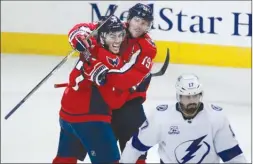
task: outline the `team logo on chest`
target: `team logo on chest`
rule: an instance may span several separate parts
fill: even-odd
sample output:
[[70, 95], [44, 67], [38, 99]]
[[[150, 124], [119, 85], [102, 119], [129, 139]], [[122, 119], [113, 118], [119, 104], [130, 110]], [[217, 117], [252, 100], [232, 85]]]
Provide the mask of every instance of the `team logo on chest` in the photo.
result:
[[190, 163], [201, 163], [210, 151], [210, 146], [206, 141], [205, 143], [204, 138], [208, 135], [205, 135], [201, 137], [194, 140], [189, 140], [182, 143], [177, 146], [174, 151], [177, 162], [181, 164]]
[[108, 63], [114, 67], [117, 67], [119, 63], [119, 58], [118, 57], [114, 58], [111, 58], [107, 56], [106, 58], [107, 58]]

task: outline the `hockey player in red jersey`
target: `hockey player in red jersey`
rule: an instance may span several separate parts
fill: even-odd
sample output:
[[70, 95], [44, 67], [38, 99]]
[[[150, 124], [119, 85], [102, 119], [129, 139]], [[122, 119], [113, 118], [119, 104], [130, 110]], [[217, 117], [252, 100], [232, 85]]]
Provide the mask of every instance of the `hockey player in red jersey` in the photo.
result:
[[[151, 70], [153, 62], [152, 61], [156, 54], [156, 47], [152, 40], [147, 33], [150, 29], [153, 21], [153, 17], [151, 8], [146, 5], [138, 3], [129, 10], [128, 20], [126, 24], [127, 30], [127, 34], [126, 38], [120, 48], [120, 56], [124, 63], [127, 62], [121, 69], [111, 69], [104, 73], [106, 84], [112, 85], [114, 89], [118, 89], [125, 94], [122, 95], [127, 96], [126, 101], [123, 106], [116, 107], [112, 112], [112, 124], [113, 130], [117, 140], [119, 140], [120, 146], [122, 152], [126, 143], [135, 132], [138, 132], [138, 129], [145, 120], [146, 118], [143, 108], [143, 103], [146, 99], [146, 94], [151, 78], [150, 70]], [[89, 48], [89, 43], [83, 40], [83, 42], [77, 40], [73, 38], [72, 32], [76, 29], [85, 29], [86, 31], [93, 30], [97, 27], [97, 23], [80, 23], [73, 28], [70, 33], [70, 41], [73, 47], [77, 48], [81, 45]], [[145, 163], [145, 161], [147, 154], [140, 157], [137, 163]], [[130, 94], [128, 89], [129, 85], [130, 84], [134, 87], [131, 87]], [[138, 81], [138, 85], [133, 85]], [[121, 76], [126, 78], [118, 78]], [[114, 100], [118, 102], [118, 98]]]
[[[104, 74], [108, 72], [109, 69], [116, 70], [123, 67], [123, 63], [119, 56], [115, 55], [119, 53], [120, 46], [125, 36], [125, 31], [124, 26], [118, 18], [113, 16], [98, 30], [98, 43], [93, 39], [92, 41], [95, 47], [89, 47], [89, 54], [86, 48], [92, 42], [82, 42], [78, 36], [84, 36], [90, 31], [83, 28], [77, 28], [72, 30], [69, 35], [71, 39], [76, 38], [75, 48], [80, 51], [80, 58], [71, 73], [69, 79], [69, 84], [65, 90], [61, 101], [60, 120], [60, 124], [61, 128], [57, 156], [54, 158], [53, 163], [77, 163], [77, 159], [83, 160], [87, 150], [92, 163], [110, 163], [117, 162], [120, 158], [116, 140], [113, 134], [110, 123], [111, 119], [111, 109], [122, 106], [129, 94], [129, 93], [120, 91], [112, 87], [109, 83], [103, 86], [104, 82]], [[116, 97], [119, 101], [115, 101]]]
[[[152, 62], [156, 55], [156, 47], [154, 43], [147, 33], [151, 28], [153, 20], [153, 12], [149, 6], [139, 3], [130, 8], [127, 20], [127, 34], [126, 38], [123, 43], [121, 49], [122, 52], [129, 47], [136, 44], [139, 45], [141, 52], [134, 65], [135, 65], [136, 69], [138, 67], [144, 66], [145, 71], [150, 71], [152, 67]], [[143, 107], [143, 103], [146, 99], [146, 93], [150, 83], [151, 78], [151, 74], [148, 74], [138, 86], [134, 90], [130, 96], [129, 95], [128, 100], [120, 109], [113, 110], [112, 115], [112, 127], [116, 138], [119, 142], [121, 151], [123, 151], [127, 142], [133, 134], [138, 132], [138, 129], [146, 119]], [[147, 153], [139, 157], [137, 163], [144, 164], [147, 156]], [[139, 69], [139, 73], [140, 72], [144, 71]], [[141, 76], [141, 74], [135, 76]]]

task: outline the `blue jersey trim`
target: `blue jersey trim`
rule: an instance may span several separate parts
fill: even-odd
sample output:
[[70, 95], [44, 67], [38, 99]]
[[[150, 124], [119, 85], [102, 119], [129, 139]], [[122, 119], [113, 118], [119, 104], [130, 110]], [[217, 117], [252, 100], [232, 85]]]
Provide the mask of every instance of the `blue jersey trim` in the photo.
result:
[[226, 162], [241, 154], [242, 152], [242, 151], [239, 146], [240, 145], [237, 145], [231, 148], [218, 153], [218, 154], [221, 158], [223, 161], [224, 162]]
[[138, 150], [141, 151], [147, 151], [152, 147], [144, 145], [139, 139], [138, 137], [138, 133], [134, 135], [132, 139], [132, 146]]

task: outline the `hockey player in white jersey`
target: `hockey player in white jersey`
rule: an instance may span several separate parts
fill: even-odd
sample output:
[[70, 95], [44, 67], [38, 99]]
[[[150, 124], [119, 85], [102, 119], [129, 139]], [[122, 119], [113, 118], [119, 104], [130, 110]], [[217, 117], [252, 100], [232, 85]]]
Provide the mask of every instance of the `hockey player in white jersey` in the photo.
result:
[[177, 79], [176, 86], [176, 93], [177, 101], [174, 105], [165, 104], [156, 107], [156, 111], [149, 117], [147, 119], [139, 129], [138, 134], [134, 135], [127, 143], [127, 145], [122, 154], [120, 162], [123, 163], [135, 163], [139, 156], [156, 144], [159, 144], [158, 152], [162, 163], [178, 163], [182, 164], [187, 163], [220, 163], [220, 159], [225, 163], [245, 163], [247, 162], [232, 130], [229, 122], [221, 108], [212, 104], [208, 105], [202, 102], [203, 91], [202, 86], [199, 81], [198, 77], [192, 74], [184, 74]]

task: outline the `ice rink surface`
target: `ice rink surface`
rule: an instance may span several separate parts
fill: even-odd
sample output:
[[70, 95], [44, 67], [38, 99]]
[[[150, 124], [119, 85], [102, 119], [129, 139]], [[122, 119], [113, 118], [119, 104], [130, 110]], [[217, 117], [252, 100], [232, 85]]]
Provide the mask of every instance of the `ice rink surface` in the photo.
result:
[[[52, 88], [55, 83], [67, 82], [68, 75], [75, 63], [76, 58], [72, 58], [47, 81], [6, 121], [4, 117], [17, 103], [63, 59], [63, 57], [31, 55], [24, 56], [22, 55], [7, 55], [1, 54], [1, 163], [50, 163], [55, 156], [57, 151], [59, 133], [58, 114], [60, 107], [61, 96], [64, 90], [63, 88], [58, 89]], [[212, 103], [222, 107], [226, 113], [229, 120], [243, 151], [248, 161], [251, 162], [251, 109], [251, 69], [245, 69], [223, 68], [170, 64], [165, 76], [153, 78], [151, 84], [148, 94], [148, 98], [144, 105], [146, 114], [152, 114], [157, 104], [175, 101], [175, 90], [174, 85], [177, 77], [182, 73], [194, 73], [198, 75], [204, 86], [204, 94], [203, 101], [207, 103]], [[153, 147], [149, 152], [147, 162], [159, 162], [159, 158], [156, 152], [157, 147]], [[153, 73], [160, 68], [162, 64], [154, 64]], [[89, 162], [88, 158], [83, 162]]]

